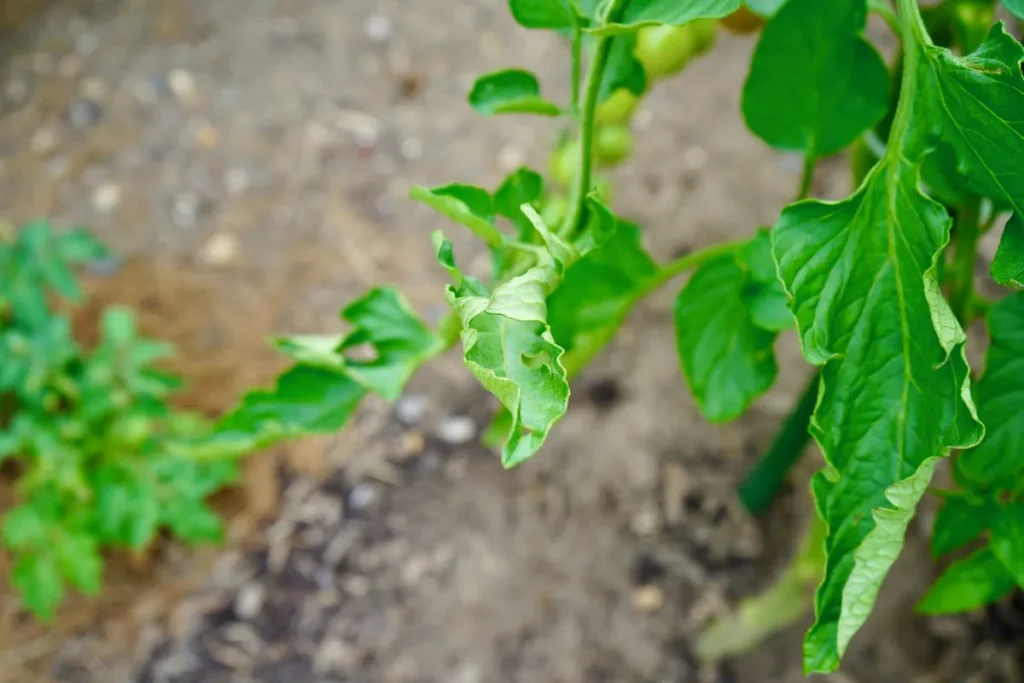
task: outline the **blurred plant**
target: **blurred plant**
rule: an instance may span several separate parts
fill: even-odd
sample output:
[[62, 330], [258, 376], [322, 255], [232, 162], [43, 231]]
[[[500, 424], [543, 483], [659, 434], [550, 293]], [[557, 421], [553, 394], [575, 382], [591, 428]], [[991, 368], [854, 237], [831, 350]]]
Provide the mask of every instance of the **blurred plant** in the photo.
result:
[[105, 309], [101, 323], [102, 339], [94, 349], [85, 350], [73, 339], [70, 320], [51, 305], [54, 294], [76, 303], [82, 296], [72, 266], [105, 256], [105, 249], [83, 230], [55, 233], [46, 222], [33, 222], [10, 231], [0, 243], [0, 464], [16, 477], [16, 497], [22, 502], [4, 515], [0, 537], [14, 560], [10, 579], [26, 606], [43, 620], [51, 618], [69, 585], [89, 595], [100, 591], [104, 549], [110, 547], [144, 550], [164, 528], [188, 543], [219, 540], [222, 523], [203, 501], [235, 477], [233, 460], [199, 461], [191, 449], [210, 429], [198, 416], [173, 410], [167, 402], [181, 381], [154, 368], [154, 363], [172, 352], [167, 344], [137, 337], [132, 312], [118, 308]]

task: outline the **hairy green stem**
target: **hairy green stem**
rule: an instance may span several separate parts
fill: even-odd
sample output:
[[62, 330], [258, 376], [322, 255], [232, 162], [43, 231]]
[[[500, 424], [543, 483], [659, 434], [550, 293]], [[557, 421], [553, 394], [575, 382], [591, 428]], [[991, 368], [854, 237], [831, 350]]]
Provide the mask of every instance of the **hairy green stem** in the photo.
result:
[[574, 116], [579, 116], [580, 80], [581, 76], [582, 48], [582, 30], [579, 23], [579, 19], [574, 12], [570, 12], [572, 19], [572, 53], [571, 57], [572, 61], [571, 80], [571, 108]]
[[[570, 206], [567, 218], [559, 228], [558, 235], [565, 237], [571, 237], [581, 230], [586, 211], [586, 197], [590, 189], [592, 173], [592, 158], [595, 123], [595, 114], [605, 69], [613, 38], [609, 36], [599, 36], [596, 41], [583, 92], [579, 115], [579, 162], [570, 197]], [[608, 0], [598, 20], [598, 25], [602, 25], [616, 18], [628, 0]]]
[[820, 379], [820, 371], [816, 371], [808, 382], [796, 404], [786, 418], [768, 449], [748, 473], [737, 489], [740, 500], [751, 514], [758, 516], [766, 511], [782, 487], [788, 473], [799, 460], [810, 439], [809, 426], [817, 401]]
[[955, 234], [955, 245], [954, 260], [951, 267], [953, 282], [951, 297], [951, 307], [961, 326], [966, 327], [972, 319], [972, 307], [974, 296], [974, 275], [978, 242], [981, 232], [979, 222], [980, 199], [972, 195], [958, 210], [954, 220]]

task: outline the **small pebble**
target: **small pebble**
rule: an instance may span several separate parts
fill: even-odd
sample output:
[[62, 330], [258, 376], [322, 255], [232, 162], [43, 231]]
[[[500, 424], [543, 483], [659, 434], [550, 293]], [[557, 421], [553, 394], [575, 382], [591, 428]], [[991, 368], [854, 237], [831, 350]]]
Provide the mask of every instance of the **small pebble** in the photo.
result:
[[108, 86], [103, 80], [96, 78], [87, 78], [82, 81], [80, 90], [83, 96], [97, 102], [103, 101], [109, 94], [110, 90]]
[[133, 88], [133, 92], [137, 100], [142, 104], [151, 105], [157, 102], [162, 94], [168, 92], [169, 86], [166, 79], [160, 76], [154, 76], [138, 81]]
[[182, 227], [190, 227], [194, 226], [199, 216], [201, 208], [201, 199], [195, 192], [184, 192], [177, 195], [174, 200], [172, 208], [172, 219], [174, 223]]
[[389, 18], [383, 15], [378, 14], [374, 14], [367, 19], [364, 25], [364, 30], [366, 34], [373, 42], [382, 43], [388, 40], [392, 33], [392, 26]]
[[255, 583], [248, 583], [243, 586], [237, 595], [234, 606], [235, 611], [238, 617], [243, 620], [251, 620], [259, 613], [264, 603], [266, 595], [266, 589], [261, 584]]
[[359, 661], [358, 652], [350, 645], [340, 638], [331, 638], [323, 641], [317, 651], [314, 664], [315, 669], [319, 674], [330, 673], [351, 673], [357, 668]]
[[348, 577], [344, 582], [343, 587], [345, 591], [354, 597], [362, 597], [368, 594], [372, 586], [370, 581], [367, 577], [358, 575]]
[[525, 163], [525, 157], [522, 151], [517, 147], [510, 145], [506, 145], [499, 150], [498, 155], [498, 162], [500, 167], [507, 172], [511, 172], [521, 166]]
[[238, 241], [235, 235], [228, 233], [217, 233], [210, 238], [203, 246], [200, 250], [200, 257], [203, 262], [209, 265], [218, 266], [222, 266], [233, 260], [238, 251]]
[[425, 414], [428, 406], [428, 402], [426, 397], [420, 394], [413, 394], [409, 393], [400, 397], [396, 403], [394, 409], [395, 417], [401, 422], [407, 425], [416, 425], [421, 421]]
[[195, 140], [201, 147], [210, 148], [216, 146], [219, 141], [219, 132], [215, 127], [209, 124], [201, 124], [195, 132]]
[[119, 205], [122, 195], [122, 189], [117, 183], [105, 183], [94, 190], [92, 198], [92, 203], [95, 210], [101, 213], [109, 213]]
[[30, 149], [37, 154], [44, 155], [53, 151], [57, 147], [58, 139], [56, 132], [51, 127], [44, 127], [35, 132], [29, 142]]
[[88, 128], [97, 122], [101, 118], [103, 111], [102, 107], [94, 101], [84, 98], [76, 98], [69, 106], [67, 112], [67, 118], [72, 127], [80, 129]]
[[476, 435], [477, 431], [476, 423], [469, 416], [450, 416], [443, 421], [439, 426], [437, 435], [444, 442], [451, 445], [464, 445], [472, 441]]
[[251, 182], [249, 173], [245, 168], [236, 167], [228, 170], [225, 174], [224, 180], [225, 186], [230, 194], [238, 194], [244, 191], [249, 187]]
[[400, 439], [398, 457], [403, 460], [419, 455], [424, 451], [425, 445], [425, 440], [422, 433], [416, 430], [412, 430], [404, 433]]
[[683, 164], [690, 170], [699, 170], [705, 166], [709, 158], [708, 152], [702, 146], [692, 146], [684, 151], [683, 156]]
[[657, 533], [660, 521], [659, 516], [659, 512], [656, 506], [650, 504], [645, 506], [631, 519], [631, 529], [637, 536], [646, 537], [652, 536]]
[[654, 612], [659, 610], [663, 607], [665, 599], [664, 592], [661, 588], [655, 585], [646, 585], [636, 588], [633, 594], [633, 602], [635, 607], [645, 612]]
[[419, 138], [411, 137], [402, 141], [400, 148], [401, 154], [404, 159], [408, 161], [415, 161], [422, 157], [424, 148], [422, 142]]
[[378, 502], [381, 498], [381, 494], [379, 486], [370, 482], [361, 482], [353, 487], [349, 492], [347, 499], [348, 505], [353, 511], [360, 512], [367, 510]]
[[197, 88], [194, 76], [189, 72], [182, 69], [175, 69], [170, 71], [167, 78], [167, 82], [171, 90], [178, 99], [184, 104], [194, 104], [197, 98]]

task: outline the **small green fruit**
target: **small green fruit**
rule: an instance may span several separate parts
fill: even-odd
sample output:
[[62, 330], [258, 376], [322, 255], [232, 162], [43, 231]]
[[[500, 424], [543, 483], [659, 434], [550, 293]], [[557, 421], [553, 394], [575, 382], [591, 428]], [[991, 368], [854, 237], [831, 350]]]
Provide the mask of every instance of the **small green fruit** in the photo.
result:
[[652, 79], [663, 78], [681, 71], [697, 52], [695, 36], [688, 26], [657, 25], [643, 28], [638, 32], [634, 55], [641, 63], [648, 77]]
[[612, 125], [628, 123], [632, 116], [639, 102], [638, 97], [625, 88], [618, 88], [603, 102], [596, 108], [595, 119], [598, 125]]
[[630, 155], [632, 151], [632, 136], [629, 130], [623, 126], [606, 126], [598, 129], [595, 139], [595, 153], [598, 161], [601, 165], [610, 166], [618, 164]]
[[552, 181], [567, 187], [572, 183], [577, 171], [580, 157], [580, 145], [577, 139], [559, 146], [551, 156], [549, 167]]
[[716, 39], [718, 22], [711, 19], [698, 19], [685, 26], [692, 31], [694, 43], [694, 55], [702, 55], [709, 51], [713, 46]]

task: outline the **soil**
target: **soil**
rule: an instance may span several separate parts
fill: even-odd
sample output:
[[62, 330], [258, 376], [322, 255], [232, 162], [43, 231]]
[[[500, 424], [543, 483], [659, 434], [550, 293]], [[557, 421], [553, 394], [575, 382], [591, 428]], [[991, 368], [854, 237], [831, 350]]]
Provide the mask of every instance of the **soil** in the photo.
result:
[[[693, 655], [693, 641], [704, 625], [740, 598], [770, 583], [792, 549], [809, 508], [802, 484], [787, 492], [763, 521], [745, 515], [733, 489], [776, 428], [809, 374], [791, 335], [780, 340], [781, 380], [745, 417], [724, 428], [702, 421], [678, 373], [670, 314], [673, 291], [668, 287], [640, 306], [614, 343], [576, 382], [572, 409], [535, 460], [509, 473], [474, 439], [493, 407], [452, 355], [423, 370], [395, 408], [370, 400], [344, 434], [256, 455], [248, 461], [245, 483], [216, 502], [232, 523], [225, 547], [187, 550], [165, 542], [147, 559], [111, 557], [103, 597], [71, 599], [52, 628], [41, 628], [21, 613], [9, 591], [0, 598], [0, 681], [134, 682], [611, 683], [784, 683], [800, 680], [800, 625], [769, 640], [754, 653], [716, 665], [701, 665]], [[0, 134], [0, 215], [13, 222], [44, 215], [60, 226], [87, 225], [124, 256], [87, 276], [92, 305], [77, 315], [85, 335], [99, 305], [114, 301], [138, 310], [145, 332], [177, 343], [176, 369], [191, 382], [183, 404], [215, 415], [252, 386], [267, 384], [280, 364], [263, 342], [276, 332], [334, 331], [340, 306], [374, 284], [395, 283], [428, 319], [443, 312], [443, 274], [433, 261], [428, 234], [442, 227], [471, 271], [484, 268], [483, 251], [456, 228], [406, 198], [409, 185], [467, 181], [492, 186], [520, 163], [542, 168], [557, 129], [524, 116], [489, 121], [473, 114], [463, 99], [474, 76], [512, 64], [535, 70], [553, 97], [567, 93], [564, 46], [555, 36], [515, 28], [502, 0], [337, 1], [333, 0], [65, 0], [0, 24], [0, 62], [4, 70]], [[648, 247], [663, 258], [769, 224], [795, 189], [800, 163], [768, 150], [743, 127], [737, 103], [754, 39], [722, 35], [715, 51], [654, 93], [638, 116], [635, 160], [614, 175], [616, 209], [645, 226]], [[934, 573], [918, 527], [887, 584], [872, 624], [854, 643], [839, 681], [1021, 681], [1014, 667], [1019, 628], [1013, 604], [973, 618], [924, 621], [911, 615], [911, 607]], [[846, 190], [842, 160], [830, 160], [819, 175], [816, 194], [833, 197]]]

